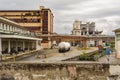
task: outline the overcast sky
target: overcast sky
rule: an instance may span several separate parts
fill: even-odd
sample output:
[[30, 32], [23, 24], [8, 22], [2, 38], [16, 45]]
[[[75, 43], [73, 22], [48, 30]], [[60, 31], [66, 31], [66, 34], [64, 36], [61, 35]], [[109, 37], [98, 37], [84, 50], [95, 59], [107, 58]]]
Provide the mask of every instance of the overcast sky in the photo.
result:
[[3, 10], [19, 10], [24, 9], [28, 10], [33, 9], [39, 9], [39, 6], [44, 6], [51, 9], [54, 15], [54, 32], [56, 32], [60, 34], [70, 34], [72, 30], [73, 26], [73, 24], [74, 20], [79, 20], [84, 22], [82, 23], [85, 23], [89, 21], [91, 22], [95, 22], [96, 24], [96, 30], [103, 30], [103, 34], [109, 34], [107, 35], [114, 34], [112, 31], [113, 30], [120, 27], [119, 25], [120, 23], [120, 0], [0, 0], [0, 9]]

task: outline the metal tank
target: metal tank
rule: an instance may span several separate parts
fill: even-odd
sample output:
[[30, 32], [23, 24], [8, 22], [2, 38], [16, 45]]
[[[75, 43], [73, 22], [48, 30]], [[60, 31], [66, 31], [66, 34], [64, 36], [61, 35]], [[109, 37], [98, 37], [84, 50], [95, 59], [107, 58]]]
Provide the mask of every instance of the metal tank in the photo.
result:
[[58, 46], [59, 53], [60, 52], [65, 52], [69, 51], [71, 46], [69, 42], [60, 42]]

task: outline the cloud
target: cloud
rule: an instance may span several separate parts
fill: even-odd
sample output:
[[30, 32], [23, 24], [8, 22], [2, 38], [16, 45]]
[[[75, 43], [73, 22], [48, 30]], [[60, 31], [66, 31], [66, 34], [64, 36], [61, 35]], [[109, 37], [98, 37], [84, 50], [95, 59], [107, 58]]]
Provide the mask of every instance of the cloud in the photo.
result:
[[73, 24], [74, 20], [79, 20], [84, 22], [88, 22], [88, 21], [97, 23], [96, 24], [96, 30], [103, 30], [103, 33], [106, 34], [115, 34], [111, 31], [117, 28], [119, 28], [120, 22], [120, 4], [119, 6], [120, 2], [119, 0], [103, 0], [105, 1], [99, 0], [66, 0], [33, 0], [0, 0], [0, 9], [2, 10], [6, 9], [4, 10], [24, 9], [39, 9], [39, 6], [44, 6], [51, 9], [54, 15], [54, 32], [56, 32], [62, 34], [66, 33], [70, 34], [73, 27]]

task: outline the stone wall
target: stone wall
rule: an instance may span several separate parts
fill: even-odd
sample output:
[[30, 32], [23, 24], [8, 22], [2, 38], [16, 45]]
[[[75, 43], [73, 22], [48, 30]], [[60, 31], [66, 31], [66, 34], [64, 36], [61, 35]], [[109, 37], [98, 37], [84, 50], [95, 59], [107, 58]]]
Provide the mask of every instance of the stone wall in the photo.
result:
[[108, 64], [92, 63], [87, 63], [71, 62], [65, 62], [63, 63], [0, 63], [0, 80], [107, 80], [106, 76], [107, 78], [109, 75], [109, 66]]

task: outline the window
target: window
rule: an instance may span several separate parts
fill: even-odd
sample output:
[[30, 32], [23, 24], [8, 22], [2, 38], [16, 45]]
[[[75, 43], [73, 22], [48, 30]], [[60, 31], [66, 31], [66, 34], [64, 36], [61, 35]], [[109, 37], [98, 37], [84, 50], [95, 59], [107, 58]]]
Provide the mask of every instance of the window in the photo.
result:
[[117, 34], [116, 37], [118, 41], [120, 38], [120, 34]]
[[31, 16], [33, 14], [29, 13], [25, 13], [25, 16]]
[[46, 17], [48, 16], [48, 11], [44, 11], [44, 12], [43, 16]]
[[41, 22], [41, 19], [37, 18], [39, 19], [33, 18], [30, 19], [24, 18], [20, 19], [9, 19], [18, 23], [36, 23]]
[[43, 28], [43, 31], [48, 31], [48, 28]]
[[43, 34], [48, 34], [48, 32], [46, 31], [44, 32], [41, 33]]
[[48, 24], [48, 20], [43, 20], [43, 24]]
[[40, 30], [40, 27], [38, 26], [32, 26], [30, 27], [24, 27], [27, 29], [31, 31]]

